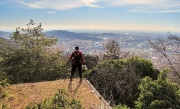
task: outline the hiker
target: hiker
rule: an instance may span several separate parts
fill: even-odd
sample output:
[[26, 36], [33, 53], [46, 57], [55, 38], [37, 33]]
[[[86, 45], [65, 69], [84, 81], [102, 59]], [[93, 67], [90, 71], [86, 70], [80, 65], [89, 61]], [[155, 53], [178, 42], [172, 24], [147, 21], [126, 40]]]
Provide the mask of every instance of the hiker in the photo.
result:
[[81, 83], [82, 81], [82, 65], [85, 61], [83, 57], [82, 52], [79, 51], [79, 47], [77, 46], [76, 45], [75, 50], [71, 55], [68, 61], [68, 62], [71, 61], [72, 61], [72, 67], [71, 72], [70, 81], [72, 81], [73, 76], [76, 69], [77, 68], [78, 68], [80, 80]]

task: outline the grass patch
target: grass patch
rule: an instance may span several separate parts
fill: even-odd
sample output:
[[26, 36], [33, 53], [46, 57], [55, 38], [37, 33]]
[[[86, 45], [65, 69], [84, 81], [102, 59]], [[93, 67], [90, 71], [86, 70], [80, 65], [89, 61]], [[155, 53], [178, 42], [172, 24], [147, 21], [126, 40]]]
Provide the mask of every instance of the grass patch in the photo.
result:
[[13, 94], [11, 94], [7, 97], [9, 101], [10, 100], [15, 100], [13, 99], [17, 98], [17, 96]]
[[55, 95], [52, 99], [48, 100], [46, 99], [42, 102], [37, 104], [37, 103], [34, 104], [32, 103], [27, 106], [26, 109], [60, 109], [58, 108], [63, 109], [68, 109], [66, 108], [70, 109], [68, 108], [75, 109], [82, 109], [82, 106], [80, 102], [74, 99], [70, 100], [68, 99], [67, 94], [64, 89], [60, 89], [62, 90], [59, 90], [59, 92], [55, 94]]
[[1, 95], [2, 100], [3, 99], [7, 97], [8, 97], [8, 92], [3, 92]]

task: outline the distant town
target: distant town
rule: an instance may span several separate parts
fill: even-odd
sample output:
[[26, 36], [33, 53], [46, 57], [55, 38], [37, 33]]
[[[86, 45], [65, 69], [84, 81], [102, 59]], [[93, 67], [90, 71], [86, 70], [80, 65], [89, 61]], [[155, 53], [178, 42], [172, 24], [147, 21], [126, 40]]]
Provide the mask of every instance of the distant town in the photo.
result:
[[[168, 34], [167, 33], [157, 32], [107, 32], [109, 33], [103, 32], [95, 32], [97, 33], [88, 32], [80, 33], [76, 32], [72, 32], [64, 30], [52, 30], [54, 31], [49, 31], [43, 32], [48, 36], [53, 36], [59, 39], [58, 40], [57, 46], [61, 47], [62, 48], [64, 53], [67, 54], [71, 53], [74, 49], [75, 46], [79, 46], [82, 52], [86, 54], [91, 54], [95, 55], [103, 52], [104, 50], [105, 52], [105, 47], [104, 47], [107, 41], [111, 39], [114, 39], [119, 42], [121, 50], [124, 51], [134, 52], [134, 53], [138, 52], [142, 52], [147, 53], [150, 55], [153, 50], [149, 44], [148, 41], [148, 39], [154, 41], [158, 38], [163, 38], [168, 37]], [[12, 33], [0, 31], [0, 37], [8, 39], [11, 34]], [[175, 33], [178, 35], [180, 34]]]
[[[162, 68], [163, 64], [166, 63], [164, 59], [157, 53], [155, 51], [150, 45], [148, 41], [149, 39], [153, 42], [157, 41], [158, 38], [162, 38], [160, 39], [166, 38], [169, 36], [168, 32], [164, 33], [160, 32], [106, 32], [95, 32], [97, 33], [89, 32], [72, 32], [64, 30], [54, 30], [52, 31], [48, 31], [44, 32], [48, 37], [53, 36], [57, 38], [58, 38], [58, 43], [54, 46], [53, 46], [55, 51], [56, 48], [60, 48], [63, 52], [63, 54], [68, 55], [74, 51], [74, 46], [79, 46], [81, 51], [85, 54], [96, 55], [102, 55], [105, 51], [105, 45], [109, 40], [113, 39], [119, 42], [119, 47], [120, 45], [121, 52], [127, 52], [131, 54], [132, 55], [136, 55], [140, 56], [141, 55], [147, 59], [151, 60], [158, 69]], [[0, 38], [10, 39], [10, 37], [11, 33], [2, 31], [0, 31]], [[180, 33], [171, 33], [178, 36], [180, 36]], [[173, 50], [173, 47], [168, 49]]]
[[[105, 51], [105, 45], [109, 39], [110, 40], [113, 39], [119, 42], [121, 50], [124, 51], [134, 51], [134, 52], [138, 51], [142, 51], [147, 52], [152, 51], [152, 49], [149, 44], [148, 39], [153, 41], [157, 39], [158, 38], [163, 38], [168, 37], [168, 35], [167, 33], [149, 32], [127, 32], [109, 33], [74, 33], [70, 32], [71, 37], [69, 36], [68, 31], [63, 31], [63, 34], [59, 29], [59, 33], [58, 35], [58, 31], [56, 31], [54, 37], [57, 37], [59, 41], [58, 41], [57, 45], [63, 47], [64, 53], [69, 53], [73, 51], [75, 46], [79, 46], [81, 50], [83, 53], [88, 54], [93, 54], [95, 55]], [[53, 35], [53, 32], [51, 32], [51, 34], [48, 32], [47, 31], [48, 36]], [[77, 36], [79, 35], [80, 37]], [[74, 38], [73, 36], [74, 34]], [[87, 38], [84, 38], [85, 37]]]

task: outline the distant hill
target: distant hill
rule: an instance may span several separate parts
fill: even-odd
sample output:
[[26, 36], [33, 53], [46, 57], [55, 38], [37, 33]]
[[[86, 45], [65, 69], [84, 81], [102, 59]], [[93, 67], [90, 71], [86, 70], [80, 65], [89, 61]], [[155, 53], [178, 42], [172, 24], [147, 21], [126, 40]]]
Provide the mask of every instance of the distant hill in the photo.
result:
[[8, 39], [11, 34], [12, 33], [8, 32], [0, 31], [0, 37], [7, 39]]
[[5, 38], [1, 37], [0, 36], [0, 40], [7, 40]]
[[[53, 36], [59, 39], [64, 39], [75, 40], [73, 39], [85, 40], [100, 41], [103, 39], [96, 37], [92, 36], [92, 34], [86, 33], [79, 33], [71, 32], [64, 30], [54, 30], [45, 32], [44, 33], [49, 36], [55, 35]], [[8, 39], [11, 34], [12, 33], [8, 32], [0, 31], [0, 37], [7, 39]]]
[[52, 31], [44, 32], [49, 36], [55, 35], [53, 36], [61, 39], [67, 39], [72, 40], [77, 39], [82, 40], [86, 40], [99, 41], [103, 39], [101, 38], [95, 37], [91, 34], [87, 33], [79, 33], [71, 32], [64, 30], [54, 30]]
[[[43, 32], [48, 36], [53, 36], [59, 39], [66, 40], [76, 40], [74, 39], [83, 40], [98, 41], [102, 41], [104, 37], [105, 38], [122, 38], [128, 42], [139, 42], [146, 41], [147, 39], [147, 37], [155, 38], [159, 37], [161, 36], [160, 35], [152, 33], [144, 33], [138, 32], [140, 33], [134, 33], [130, 32], [126, 34], [124, 33], [108, 33], [104, 32], [100, 33], [82, 33], [72, 32], [65, 30], [51, 30], [53, 31], [49, 31]], [[10, 32], [0, 31], [0, 37], [7, 39], [9, 39], [9, 37], [11, 34]], [[163, 35], [160, 37], [164, 37], [164, 35]]]
[[[64, 30], [51, 30], [53, 31], [49, 31], [43, 32], [48, 36], [53, 36], [59, 39], [63, 39], [72, 40], [76, 39], [83, 40], [99, 41], [103, 40], [104, 35], [106, 37], [115, 37], [120, 36], [122, 35], [111, 33], [97, 33], [99, 34], [95, 33], [97, 34], [87, 33], [80, 33], [72, 32]], [[0, 37], [7, 39], [9, 39], [9, 37], [11, 34], [10, 32], [0, 31]]]

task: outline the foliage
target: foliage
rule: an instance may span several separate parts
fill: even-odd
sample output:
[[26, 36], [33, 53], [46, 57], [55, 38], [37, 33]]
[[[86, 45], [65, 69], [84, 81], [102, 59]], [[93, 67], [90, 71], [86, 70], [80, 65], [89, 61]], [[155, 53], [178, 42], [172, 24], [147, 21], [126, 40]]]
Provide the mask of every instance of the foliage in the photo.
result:
[[84, 58], [86, 62], [85, 63], [88, 69], [90, 69], [94, 68], [97, 64], [99, 60], [99, 57], [98, 56], [94, 56], [92, 55], [88, 54], [84, 56]]
[[0, 82], [0, 87], [4, 87], [4, 88], [8, 86], [9, 86], [8, 80], [6, 79], [1, 81]]
[[138, 90], [138, 86], [142, 77], [147, 76], [151, 76], [151, 74], [154, 70], [151, 62], [147, 60], [136, 57], [133, 57], [133, 58], [122, 60], [121, 59], [117, 60], [109, 60], [99, 63], [92, 71], [87, 77], [93, 85], [104, 98], [112, 104], [110, 105], [117, 105], [120, 103], [125, 104], [130, 107], [134, 107], [134, 101], [136, 101], [138, 97], [139, 92]]
[[8, 74], [8, 79], [13, 83], [29, 82], [47, 80], [52, 80], [57, 79], [61, 77], [65, 71], [65, 69], [63, 61], [61, 55], [61, 50], [54, 50], [53, 45], [57, 43], [57, 39], [53, 37], [46, 37], [46, 35], [42, 33], [43, 28], [42, 30], [41, 24], [40, 24], [36, 27], [34, 22], [31, 20], [26, 29], [18, 27], [15, 32], [12, 34], [11, 39], [11, 43], [5, 43], [1, 46], [2, 50], [0, 53], [0, 57], [2, 58], [1, 63], [2, 71], [6, 73], [7, 76]]
[[105, 47], [107, 51], [107, 52], [111, 53], [115, 55], [119, 55], [120, 53], [120, 49], [119, 42], [114, 39], [110, 39], [112, 40], [108, 40], [108, 41], [105, 45]]
[[3, 109], [9, 109], [8, 106], [3, 103], [2, 107], [0, 108]]
[[120, 60], [110, 60], [99, 64], [89, 76], [88, 78], [93, 85], [104, 98], [112, 104], [110, 105], [115, 105], [121, 103], [133, 106], [133, 102], [137, 97], [137, 88], [139, 81], [139, 76], [134, 73], [133, 70], [128, 70], [131, 69], [124, 66], [124, 61]]
[[125, 105], [120, 104], [118, 106], [117, 104], [114, 108], [113, 106], [113, 109], [131, 109]]
[[135, 107], [138, 109], [179, 109], [180, 107], [180, 89], [179, 89], [177, 84], [171, 83], [170, 82], [166, 77], [167, 70], [165, 70], [161, 72], [157, 80], [153, 81], [151, 78], [147, 77], [144, 78], [139, 86], [140, 94], [137, 102], [134, 103], [136, 103]]
[[7, 80], [7, 79], [0, 81], [0, 98], [2, 99], [8, 96], [8, 94], [9, 93], [5, 92], [5, 88], [9, 86], [9, 84]]
[[60, 93], [55, 94], [55, 96], [50, 100], [45, 100], [41, 103], [37, 104], [33, 104], [33, 103], [27, 106], [26, 109], [82, 109], [82, 107], [79, 101], [75, 100], [76, 99], [69, 100], [67, 97], [67, 93], [62, 89], [58, 92]]
[[2, 57], [5, 52], [6, 55], [7, 51], [12, 51], [8, 49], [8, 47], [10, 43], [10, 42], [4, 39], [0, 38], [0, 81], [6, 79], [7, 77], [6, 73], [2, 71], [3, 69], [3, 64], [4, 58]]
[[0, 81], [0, 95], [4, 88], [5, 88], [9, 86], [9, 84], [7, 80], [7, 79]]
[[124, 61], [126, 61], [126, 65], [130, 67], [134, 67], [135, 72], [139, 75], [140, 75], [142, 79], [143, 77], [148, 76], [154, 79], [157, 79], [159, 72], [159, 71], [153, 68], [153, 65], [151, 61], [149, 60], [145, 60], [147, 59], [140, 58], [136, 56], [131, 58], [130, 58], [126, 60]]
[[8, 95], [8, 93], [7, 92], [3, 92], [1, 95], [1, 97], [2, 99], [7, 97]]

